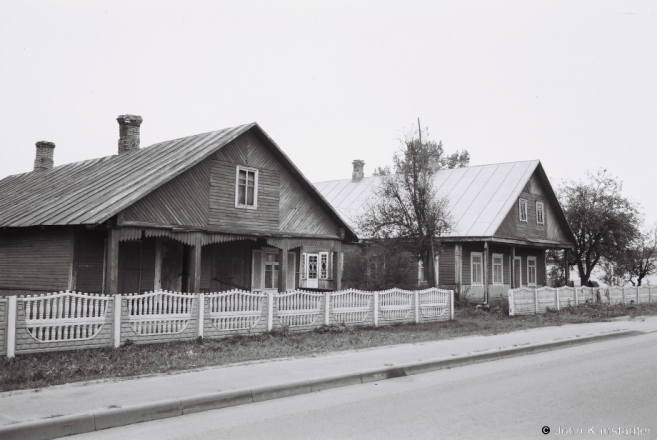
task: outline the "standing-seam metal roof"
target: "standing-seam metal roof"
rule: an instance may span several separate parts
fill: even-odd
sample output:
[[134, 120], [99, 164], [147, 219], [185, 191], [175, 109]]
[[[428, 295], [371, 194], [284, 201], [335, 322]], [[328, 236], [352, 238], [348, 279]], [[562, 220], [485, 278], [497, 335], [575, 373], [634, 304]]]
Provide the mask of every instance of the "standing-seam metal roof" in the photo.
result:
[[338, 224], [345, 226], [348, 238], [358, 239], [348, 225], [268, 135], [255, 122], [249, 124], [162, 142], [127, 153], [58, 166], [46, 171], [30, 172], [9, 176], [0, 181], [0, 227], [24, 227], [42, 225], [100, 224], [203, 160], [244, 133], [252, 129], [271, 146], [272, 151], [298, 180], [301, 184]]
[[[530, 178], [541, 162], [537, 160], [438, 170], [433, 178], [438, 197], [448, 197], [449, 208], [454, 225], [454, 230], [446, 236], [453, 237], [488, 237], [493, 236], [512, 207]], [[354, 182], [350, 179], [337, 180], [315, 183], [316, 188], [337, 211], [344, 218], [356, 229], [356, 219], [366, 211], [370, 199], [380, 184], [382, 177], [365, 177], [359, 182]]]

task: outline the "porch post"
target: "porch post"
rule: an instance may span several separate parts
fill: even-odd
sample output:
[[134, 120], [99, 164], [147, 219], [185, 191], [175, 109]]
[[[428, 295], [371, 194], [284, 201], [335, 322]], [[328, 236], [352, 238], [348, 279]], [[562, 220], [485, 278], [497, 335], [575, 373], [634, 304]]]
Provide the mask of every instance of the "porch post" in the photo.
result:
[[157, 291], [162, 289], [161, 281], [162, 275], [162, 262], [163, 240], [161, 237], [157, 237], [155, 243], [155, 265], [154, 272], [155, 270], [154, 281], [154, 290]]
[[515, 273], [515, 256], [516, 258], [515, 246], [512, 246], [511, 276], [511, 282], [510, 284], [512, 289], [514, 289], [519, 287], [515, 285], [515, 278], [516, 280]]
[[119, 230], [111, 226], [108, 230], [107, 253], [107, 263], [106, 267], [107, 273], [105, 278], [106, 284], [105, 292], [109, 295], [116, 295], [118, 292], [118, 279], [119, 257]]
[[71, 261], [69, 273], [68, 290], [73, 291], [77, 290], [77, 285], [79, 253], [79, 232], [77, 228], [72, 230], [70, 235], [71, 245]]
[[189, 292], [194, 293], [200, 293], [201, 269], [201, 256], [202, 246], [201, 237], [199, 236], [195, 241], [195, 243], [192, 247], [190, 258], [189, 275]]
[[279, 266], [278, 285], [278, 289], [279, 293], [283, 293], [287, 291], [287, 275], [288, 257], [288, 253], [287, 246], [283, 246], [283, 247], [279, 249]]
[[342, 265], [342, 259], [341, 242], [338, 242], [335, 249], [335, 258], [333, 266], [333, 275], [335, 287], [335, 291], [341, 291]]
[[462, 271], [461, 267], [462, 263], [462, 243], [455, 243], [455, 266], [454, 264], [455, 272], [455, 282], [457, 290], [460, 296], [462, 292]]
[[569, 286], [570, 280], [569, 260], [570, 256], [570, 250], [565, 248], [564, 252], [564, 256], [565, 274], [565, 278], [566, 286]]
[[547, 281], [547, 249], [545, 249], [543, 250], [544, 268], [544, 285], [547, 286], [548, 286]]
[[488, 268], [488, 263], [489, 257], [488, 259], [489, 249], [488, 242], [484, 242], [484, 251], [483, 266], [484, 288], [484, 304], [488, 304], [489, 294]]

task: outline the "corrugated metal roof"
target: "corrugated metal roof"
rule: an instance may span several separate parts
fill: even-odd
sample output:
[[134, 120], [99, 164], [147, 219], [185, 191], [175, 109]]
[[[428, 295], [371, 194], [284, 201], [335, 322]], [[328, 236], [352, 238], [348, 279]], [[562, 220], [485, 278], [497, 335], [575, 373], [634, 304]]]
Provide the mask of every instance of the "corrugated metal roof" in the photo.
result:
[[[452, 218], [455, 224], [454, 231], [447, 236], [458, 237], [488, 237], [494, 234], [516, 201], [522, 190], [539, 164], [538, 160], [496, 164], [439, 170], [434, 177], [434, 183], [439, 197], [447, 197]], [[348, 179], [314, 183], [318, 190], [351, 225], [355, 228], [357, 218], [364, 213], [370, 200], [381, 181], [381, 177], [367, 177], [355, 183]]]
[[239, 126], [163, 142], [128, 153], [58, 166], [48, 171], [32, 172], [9, 176], [0, 181], [0, 227], [22, 227], [44, 225], [100, 224], [203, 160], [248, 130], [255, 129], [257, 134], [271, 146], [274, 153], [310, 194], [338, 223], [346, 227], [347, 236], [357, 240], [353, 230], [296, 167], [270, 137], [255, 122]]

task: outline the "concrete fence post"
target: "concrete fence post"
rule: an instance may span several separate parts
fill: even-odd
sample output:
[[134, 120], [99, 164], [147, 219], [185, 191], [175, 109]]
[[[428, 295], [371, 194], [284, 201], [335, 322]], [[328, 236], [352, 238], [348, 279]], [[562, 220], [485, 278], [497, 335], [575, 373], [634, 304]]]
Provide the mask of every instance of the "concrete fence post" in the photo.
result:
[[648, 287], [649, 299], [649, 304], [653, 303], [652, 302], [651, 286]]
[[324, 301], [324, 324], [329, 326], [330, 322], [330, 292], [325, 292]]
[[112, 346], [115, 348], [119, 348], [121, 341], [121, 324], [122, 302], [122, 298], [121, 294], [115, 294], [113, 300], [113, 322], [112, 329], [113, 329]]
[[622, 304], [624, 305], [626, 304], [626, 300], [625, 287], [622, 287]]
[[509, 308], [509, 316], [514, 316], [515, 312], [514, 307], [514, 290], [512, 289], [510, 289], [507, 294], [508, 298]]
[[450, 290], [450, 320], [454, 320], [454, 296], [455, 298], [454, 290]]
[[197, 336], [203, 339], [204, 335], [204, 314], [205, 302], [203, 293], [198, 293], [198, 329]]
[[270, 332], [273, 328], [273, 309], [274, 297], [274, 293], [268, 290], [267, 295], [267, 331]]
[[637, 285], [636, 290], [636, 304], [638, 305], [640, 303], [639, 288]]
[[534, 288], [534, 300], [535, 310], [535, 314], [538, 314], [538, 295], [537, 290], [538, 289]]
[[415, 323], [419, 323], [419, 294], [417, 290], [415, 291], [414, 292], [414, 309]]
[[6, 345], [6, 354], [7, 358], [11, 358], [15, 357], [16, 330], [17, 314], [17, 296], [8, 296], [7, 299], [7, 322]]
[[560, 304], [559, 289], [557, 288], [555, 288], [556, 306], [556, 310], [559, 311], [560, 309]]
[[373, 326], [378, 327], [379, 304], [379, 292], [374, 292], [373, 295]]
[[578, 306], [578, 290], [575, 286], [574, 290], [574, 294], [575, 300], [574, 299], [575, 305], [576, 306]]

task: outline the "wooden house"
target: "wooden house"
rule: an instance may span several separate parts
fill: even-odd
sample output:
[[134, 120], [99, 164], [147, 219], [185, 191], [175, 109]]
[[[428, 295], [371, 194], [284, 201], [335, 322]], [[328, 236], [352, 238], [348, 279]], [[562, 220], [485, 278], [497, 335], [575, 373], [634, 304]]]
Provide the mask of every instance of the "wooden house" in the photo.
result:
[[173, 291], [203, 292], [233, 289], [285, 291], [300, 287], [321, 290], [340, 290], [340, 254], [342, 245], [357, 241], [357, 236], [268, 135], [255, 123], [159, 143], [146, 148], [139, 148], [140, 116], [124, 115], [117, 119], [120, 126], [118, 155], [53, 167], [54, 143], [38, 142], [34, 171], [0, 179], [0, 295], [23, 294], [69, 290], [112, 294], [141, 292], [161, 289]]
[[[440, 170], [435, 174], [434, 183], [438, 197], [447, 197], [454, 230], [442, 238], [442, 246], [436, 262], [436, 279], [441, 287], [453, 289], [477, 301], [484, 302], [505, 297], [509, 289], [524, 286], [541, 286], [546, 284], [546, 249], [559, 249], [569, 251], [574, 248], [575, 239], [540, 161], [539, 160]], [[351, 179], [314, 183], [317, 188], [342, 216], [355, 227], [357, 219], [367, 208], [380, 181], [380, 177], [364, 177], [362, 161], [355, 161]], [[418, 271], [420, 285], [424, 277], [421, 263]]]

